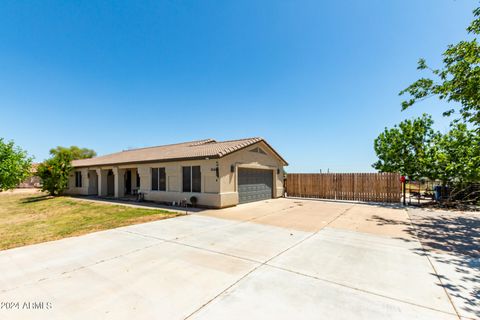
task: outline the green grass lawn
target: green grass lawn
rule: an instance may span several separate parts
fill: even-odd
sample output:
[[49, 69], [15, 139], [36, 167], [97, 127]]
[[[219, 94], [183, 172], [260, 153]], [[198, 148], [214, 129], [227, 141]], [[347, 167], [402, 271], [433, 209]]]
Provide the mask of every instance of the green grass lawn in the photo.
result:
[[130, 207], [118, 205], [103, 204], [78, 200], [67, 197], [57, 197], [53, 198], [42, 194], [12, 194], [2, 193], [0, 197], [0, 250], [78, 235], [133, 224], [174, 217], [181, 214], [165, 211]]

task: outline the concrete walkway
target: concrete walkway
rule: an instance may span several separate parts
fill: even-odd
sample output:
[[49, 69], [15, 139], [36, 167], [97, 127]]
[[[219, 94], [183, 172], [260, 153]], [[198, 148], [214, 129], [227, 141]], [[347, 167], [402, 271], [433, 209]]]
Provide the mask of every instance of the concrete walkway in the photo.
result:
[[[478, 289], [478, 266], [465, 260], [463, 271], [451, 267], [451, 260], [462, 261], [466, 256], [430, 247], [423, 233], [426, 218], [419, 213], [387, 207], [285, 199], [278, 199], [221, 210], [212, 210], [187, 216], [131, 226], [0, 252], [0, 302], [14, 302], [10, 309], [0, 308], [0, 319], [288, 319], [460, 319], [473, 319], [480, 316]], [[25, 302], [37, 302], [37, 309], [25, 307]]]
[[137, 208], [143, 209], [162, 210], [181, 213], [190, 214], [197, 213], [203, 211], [203, 209], [190, 207], [173, 206], [165, 205], [147, 201], [143, 202], [139, 202], [131, 200], [126, 200], [110, 198], [106, 198], [95, 196], [70, 196], [71, 198], [76, 200], [90, 202], [115, 205]]

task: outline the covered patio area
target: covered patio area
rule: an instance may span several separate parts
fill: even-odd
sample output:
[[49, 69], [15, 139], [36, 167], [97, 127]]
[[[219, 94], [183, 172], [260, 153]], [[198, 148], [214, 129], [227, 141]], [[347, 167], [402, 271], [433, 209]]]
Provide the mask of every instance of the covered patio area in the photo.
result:
[[128, 198], [136, 199], [140, 188], [140, 176], [137, 168], [101, 168], [103, 169], [88, 170], [88, 194], [103, 197]]

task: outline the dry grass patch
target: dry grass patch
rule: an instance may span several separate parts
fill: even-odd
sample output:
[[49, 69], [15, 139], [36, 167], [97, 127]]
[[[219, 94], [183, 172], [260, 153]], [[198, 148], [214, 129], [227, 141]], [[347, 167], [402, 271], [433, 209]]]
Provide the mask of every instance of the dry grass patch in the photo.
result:
[[162, 210], [137, 208], [118, 205], [103, 204], [77, 200], [67, 197], [50, 197], [43, 194], [0, 194], [0, 250], [73, 236], [133, 224], [174, 217], [181, 214]]

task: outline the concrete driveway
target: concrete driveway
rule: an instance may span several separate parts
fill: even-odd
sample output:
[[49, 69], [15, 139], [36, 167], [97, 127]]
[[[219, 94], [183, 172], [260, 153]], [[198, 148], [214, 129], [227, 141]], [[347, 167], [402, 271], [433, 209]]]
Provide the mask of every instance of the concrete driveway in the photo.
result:
[[277, 199], [220, 210], [213, 210], [182, 217], [126, 227], [0, 252], [0, 319], [303, 319], [472, 319], [480, 317], [480, 269], [479, 250], [480, 218], [474, 214], [456, 215], [369, 205], [289, 199]]

